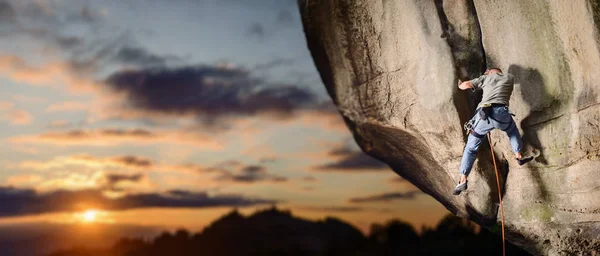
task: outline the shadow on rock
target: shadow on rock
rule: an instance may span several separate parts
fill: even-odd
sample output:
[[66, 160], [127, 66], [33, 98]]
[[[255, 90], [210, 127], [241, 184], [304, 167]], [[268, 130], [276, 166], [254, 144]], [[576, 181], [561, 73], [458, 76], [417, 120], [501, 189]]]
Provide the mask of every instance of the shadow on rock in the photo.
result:
[[[548, 125], [548, 120], [552, 119], [550, 115], [557, 112], [561, 104], [557, 98], [549, 94], [545, 88], [543, 77], [537, 69], [528, 68], [524, 68], [517, 65], [511, 65], [507, 71], [515, 77], [515, 83], [520, 84], [522, 97], [525, 102], [531, 109], [530, 113], [520, 122], [520, 126], [523, 131], [522, 137], [525, 149], [530, 148], [539, 152], [538, 156], [535, 159], [536, 162], [544, 165], [548, 164], [544, 154], [544, 148], [539, 139], [538, 132]], [[547, 189], [542, 180], [538, 168], [527, 166], [528, 169], [539, 185], [541, 198], [547, 199], [548, 195]]]

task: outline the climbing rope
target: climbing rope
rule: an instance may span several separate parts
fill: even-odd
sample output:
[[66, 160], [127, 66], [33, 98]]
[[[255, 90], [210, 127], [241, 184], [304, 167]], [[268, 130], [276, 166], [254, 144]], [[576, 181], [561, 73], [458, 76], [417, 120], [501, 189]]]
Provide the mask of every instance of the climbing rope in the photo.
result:
[[502, 238], [503, 256], [507, 255], [506, 254], [505, 238], [504, 225], [504, 216], [502, 199], [502, 195], [499, 178], [499, 174], [496, 163], [492, 143], [491, 134], [491, 130], [488, 134], [488, 138], [491, 151], [492, 159], [493, 160], [496, 177], [498, 190], [499, 203], [500, 203], [499, 207], [501, 212]]

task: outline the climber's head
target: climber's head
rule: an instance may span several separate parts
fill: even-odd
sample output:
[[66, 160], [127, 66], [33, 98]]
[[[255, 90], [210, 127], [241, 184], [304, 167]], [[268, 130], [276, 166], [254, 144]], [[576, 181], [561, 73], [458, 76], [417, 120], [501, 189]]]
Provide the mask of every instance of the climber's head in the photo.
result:
[[488, 68], [485, 72], [484, 74], [486, 75], [490, 75], [496, 73], [502, 74], [502, 70], [498, 68]]

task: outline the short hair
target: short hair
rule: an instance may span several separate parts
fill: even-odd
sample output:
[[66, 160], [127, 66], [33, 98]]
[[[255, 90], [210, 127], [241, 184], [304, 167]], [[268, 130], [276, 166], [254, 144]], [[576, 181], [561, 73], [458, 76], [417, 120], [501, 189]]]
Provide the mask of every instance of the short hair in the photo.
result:
[[500, 73], [504, 73], [503, 72], [500, 68], [494, 67], [490, 68], [488, 68], [485, 72], [484, 74], [488, 74], [490, 72], [488, 71], [495, 70], [496, 70], [500, 72]]

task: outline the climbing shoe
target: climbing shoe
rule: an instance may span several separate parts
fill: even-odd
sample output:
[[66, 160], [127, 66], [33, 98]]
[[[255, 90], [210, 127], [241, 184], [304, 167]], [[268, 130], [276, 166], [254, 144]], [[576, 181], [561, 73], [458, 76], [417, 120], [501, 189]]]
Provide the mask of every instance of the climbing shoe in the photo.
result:
[[463, 191], [467, 189], [467, 185], [468, 181], [463, 182], [465, 183], [461, 183], [456, 186], [453, 191], [453, 195], [458, 195]]
[[532, 156], [527, 156], [529, 157], [524, 157], [520, 159], [516, 159], [519, 165], [521, 165], [521, 166], [532, 160], [533, 160], [534, 157]]

